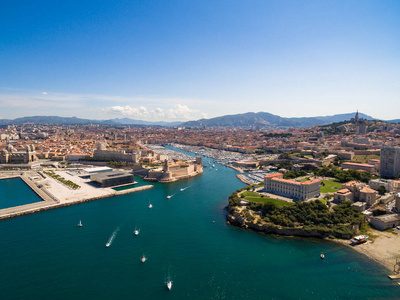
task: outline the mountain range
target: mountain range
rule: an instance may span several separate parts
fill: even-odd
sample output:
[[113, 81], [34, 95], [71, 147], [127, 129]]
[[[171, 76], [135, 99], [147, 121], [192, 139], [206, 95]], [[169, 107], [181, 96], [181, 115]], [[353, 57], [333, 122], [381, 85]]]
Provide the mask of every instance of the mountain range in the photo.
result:
[[73, 117], [46, 116], [45, 116], [34, 116], [30, 117], [24, 117], [13, 119], [0, 119], [0, 125], [9, 125], [13, 124], [17, 125], [29, 123], [34, 124], [64, 125], [74, 125], [91, 124], [114, 125], [133, 125], [156, 126], [176, 126], [182, 124], [182, 122], [165, 122], [161, 121], [157, 122], [152, 122], [140, 120], [136, 120], [127, 118], [120, 118], [105, 120], [98, 120], [84, 119]]
[[[239, 127], [248, 128], [252, 127], [269, 128], [285, 128], [289, 127], [300, 128], [306, 128], [318, 125], [327, 125], [332, 123], [346, 121], [354, 117], [356, 113], [338, 114], [330, 116], [287, 118], [265, 112], [249, 112], [244, 114], [228, 115], [207, 119], [201, 119], [196, 121], [182, 122], [166, 122], [160, 121], [156, 122], [152, 122], [127, 118], [118, 118], [106, 120], [98, 120], [82, 119], [74, 117], [40, 116], [25, 117], [13, 119], [0, 119], [0, 125], [9, 125], [14, 124], [16, 125], [29, 123], [34, 124], [64, 125], [87, 124], [120, 125], [162, 126], [169, 127], [178, 126], [182, 126], [194, 128], [211, 127]], [[368, 120], [375, 120], [377, 119], [359, 112], [359, 117]], [[400, 119], [385, 121], [391, 123], [399, 123]]]
[[[248, 113], [222, 116], [210, 119], [203, 119], [196, 121], [190, 121], [182, 124], [182, 126], [191, 127], [200, 127], [204, 126], [211, 127], [252, 127], [259, 126], [260, 128], [265, 127], [284, 127], [305, 128], [317, 125], [324, 125], [347, 120], [354, 118], [356, 113], [339, 114], [330, 116], [309, 117], [291, 118], [286, 118], [264, 112], [253, 113], [252, 111]], [[374, 118], [359, 112], [359, 117], [368, 120], [373, 120]]]

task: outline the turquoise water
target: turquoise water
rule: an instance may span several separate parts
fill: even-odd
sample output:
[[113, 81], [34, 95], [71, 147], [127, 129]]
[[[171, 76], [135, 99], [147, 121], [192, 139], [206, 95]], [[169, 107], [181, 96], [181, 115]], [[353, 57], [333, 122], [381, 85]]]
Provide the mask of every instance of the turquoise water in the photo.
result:
[[34, 192], [30, 188], [22, 179], [18, 178], [12, 178], [10, 179], [4, 179], [0, 180], [0, 209], [23, 205], [42, 201], [40, 197]]
[[[128, 184], [130, 185], [126, 185], [118, 187], [113, 188], [113, 190], [118, 191], [120, 191], [130, 189], [141, 186], [142, 185], [136, 184]], [[137, 182], [136, 178], [135, 179]]]
[[[155, 183], [155, 188], [131, 194], [99, 200], [2, 221], [0, 227], [2, 242], [0, 261], [2, 270], [0, 277], [1, 299], [395, 299], [400, 297], [400, 287], [388, 278], [386, 270], [376, 263], [343, 246], [318, 240], [276, 237], [243, 230], [226, 224], [224, 208], [232, 191], [245, 186], [237, 179], [235, 170], [218, 165], [218, 171], [206, 167], [204, 174], [188, 180], [167, 184]], [[173, 283], [172, 291], [168, 291], [164, 284], [169, 275]], [[115, 236], [109, 249], [104, 246], [115, 231]], [[139, 261], [143, 253], [149, 258], [144, 264]], [[135, 227], [140, 228], [139, 237], [133, 234]], [[322, 250], [326, 255], [322, 261], [319, 256]], [[84, 227], [76, 227], [80, 219]], [[148, 209], [149, 200], [154, 208]]]

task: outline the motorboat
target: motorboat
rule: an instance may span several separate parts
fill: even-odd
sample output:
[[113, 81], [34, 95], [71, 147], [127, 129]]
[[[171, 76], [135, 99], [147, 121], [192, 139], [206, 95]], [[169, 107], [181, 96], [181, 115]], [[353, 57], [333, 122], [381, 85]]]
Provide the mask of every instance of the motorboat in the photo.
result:
[[184, 188], [181, 188], [180, 191], [184, 191]]
[[169, 195], [165, 198], [169, 199], [173, 196]]
[[77, 226], [80, 227], [82, 227], [83, 226], [81, 220], [80, 220]]
[[141, 257], [141, 262], [144, 263], [147, 259], [143, 253], [142, 259]]
[[153, 207], [151, 203], [150, 203], [148, 207], [150, 209]]
[[169, 278], [166, 283], [166, 285], [169, 291], [170, 290], [172, 289], [172, 282]]
[[109, 241], [105, 246], [108, 248], [111, 244]]
[[136, 236], [139, 235], [140, 232], [137, 228], [136, 230], [135, 228], [134, 233]]
[[352, 239], [351, 238], [351, 243], [356, 244], [360, 244], [366, 242], [369, 237], [368, 235], [359, 235], [361, 236], [357, 236]]
[[320, 258], [323, 259], [324, 259], [324, 256], [325, 258], [323, 251], [320, 255]]

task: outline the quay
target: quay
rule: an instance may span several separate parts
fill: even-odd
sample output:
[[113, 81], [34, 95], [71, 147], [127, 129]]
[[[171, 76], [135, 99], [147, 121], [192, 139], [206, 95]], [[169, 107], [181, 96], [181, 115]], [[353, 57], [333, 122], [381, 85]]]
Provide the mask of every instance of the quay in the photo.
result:
[[[72, 190], [62, 184], [49, 176], [32, 176], [32, 174], [27, 174], [23, 172], [18, 173], [14, 172], [8, 176], [2, 172], [0, 179], [17, 178], [21, 178], [42, 200], [42, 201], [34, 203], [0, 209], [0, 220], [6, 219], [33, 213], [91, 201], [99, 199], [122, 195], [141, 191], [153, 188], [153, 185], [146, 185], [118, 191], [114, 190], [111, 188], [96, 188], [88, 184], [83, 180], [75, 176], [75, 181], [79, 181], [81, 188], [77, 190]], [[73, 177], [65, 173], [64, 172], [63, 177]], [[39, 180], [34, 181], [33, 177], [40, 177]]]

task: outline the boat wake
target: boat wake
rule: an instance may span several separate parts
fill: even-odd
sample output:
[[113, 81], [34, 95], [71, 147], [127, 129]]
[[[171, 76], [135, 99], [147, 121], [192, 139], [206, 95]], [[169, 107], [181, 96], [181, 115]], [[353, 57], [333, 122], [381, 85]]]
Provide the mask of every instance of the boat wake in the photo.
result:
[[111, 245], [118, 232], [120, 228], [118, 227], [117, 227], [112, 234], [109, 239], [107, 243], [106, 242], [106, 247], [112, 246]]
[[191, 186], [186, 186], [188, 187], [182, 188], [181, 187], [180, 191], [184, 191], [190, 187]]

